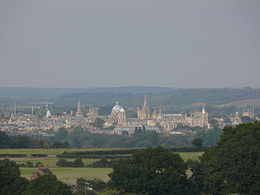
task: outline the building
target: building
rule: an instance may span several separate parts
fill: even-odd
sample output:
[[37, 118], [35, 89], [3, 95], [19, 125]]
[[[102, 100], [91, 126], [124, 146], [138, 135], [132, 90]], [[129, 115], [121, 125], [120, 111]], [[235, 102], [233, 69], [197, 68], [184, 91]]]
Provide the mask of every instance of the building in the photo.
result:
[[197, 111], [197, 112], [182, 114], [163, 114], [163, 118], [160, 122], [160, 124], [165, 130], [169, 131], [174, 129], [179, 125], [193, 127], [203, 127], [210, 128], [210, 126], [208, 120], [208, 114], [205, 109], [205, 105], [203, 105], [202, 110], [201, 112]]
[[94, 107], [89, 107], [88, 118], [89, 120], [94, 121], [95, 121], [95, 120], [98, 116], [98, 108]]
[[81, 110], [80, 100], [78, 100], [77, 109], [76, 113], [76, 117], [82, 117], [83, 115], [82, 111]]
[[38, 167], [36, 172], [34, 172], [30, 178], [30, 180], [33, 180], [39, 178], [40, 176], [49, 175], [47, 174], [51, 175], [55, 175], [48, 169], [50, 168], [42, 167]]
[[51, 118], [51, 113], [49, 109], [48, 110], [48, 105], [46, 103], [46, 118], [49, 119]]
[[142, 120], [146, 120], [150, 119], [150, 109], [147, 101], [147, 97], [145, 94], [144, 98], [144, 102], [142, 108], [137, 107], [139, 108], [137, 108], [137, 113], [138, 119]]
[[243, 117], [249, 117], [250, 119], [254, 119], [255, 118], [254, 109], [255, 108], [252, 108], [251, 106], [246, 109], [243, 109]]
[[112, 108], [111, 113], [108, 117], [108, 121], [110, 121], [114, 123], [121, 123], [126, 121], [126, 118], [125, 109], [116, 102], [116, 105]]

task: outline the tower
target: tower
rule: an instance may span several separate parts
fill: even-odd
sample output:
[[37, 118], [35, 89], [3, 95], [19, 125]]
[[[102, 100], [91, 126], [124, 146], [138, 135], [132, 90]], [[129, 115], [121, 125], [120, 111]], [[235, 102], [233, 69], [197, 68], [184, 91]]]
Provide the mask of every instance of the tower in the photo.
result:
[[48, 108], [48, 104], [46, 104], [46, 116], [47, 120], [49, 118], [51, 118], [51, 113], [49, 109]]
[[14, 103], [13, 112], [14, 116], [16, 116], [16, 102]]
[[146, 94], [144, 97], [144, 101], [143, 106], [142, 108], [138, 108], [137, 111], [138, 118], [141, 120], [146, 120], [150, 119], [150, 110], [147, 99], [147, 98]]
[[80, 100], [78, 100], [77, 109], [76, 113], [76, 117], [80, 117], [84, 115], [83, 114], [81, 110]]
[[202, 114], [205, 114], [206, 113], [205, 108], [205, 104], [203, 104], [202, 110]]

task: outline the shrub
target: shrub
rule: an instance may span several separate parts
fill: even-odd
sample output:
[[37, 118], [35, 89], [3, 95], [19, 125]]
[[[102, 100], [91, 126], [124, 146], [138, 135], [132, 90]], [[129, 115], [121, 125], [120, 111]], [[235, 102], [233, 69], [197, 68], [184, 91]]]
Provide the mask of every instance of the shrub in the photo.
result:
[[27, 161], [26, 162], [26, 167], [33, 167], [33, 162]]
[[114, 163], [118, 161], [119, 160], [112, 160], [103, 159], [99, 160], [95, 162], [92, 163], [90, 167], [99, 168], [109, 168], [113, 167]]
[[48, 157], [48, 155], [46, 154], [31, 154], [31, 157]]
[[22, 158], [26, 157], [26, 154], [0, 154], [0, 157], [3, 158]]
[[35, 167], [43, 167], [43, 163], [41, 162], [36, 162], [35, 165]]
[[84, 167], [85, 165], [82, 160], [83, 159], [78, 158], [74, 160], [73, 165], [75, 167]]
[[73, 161], [68, 161], [65, 159], [59, 159], [56, 164], [57, 166], [62, 167], [84, 167], [85, 165], [82, 160], [83, 159], [76, 159]]

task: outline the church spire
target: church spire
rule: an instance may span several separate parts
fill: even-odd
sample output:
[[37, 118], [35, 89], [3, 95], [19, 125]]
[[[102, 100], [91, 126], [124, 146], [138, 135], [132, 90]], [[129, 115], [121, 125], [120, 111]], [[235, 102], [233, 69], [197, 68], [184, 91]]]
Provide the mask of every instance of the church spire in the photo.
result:
[[16, 101], [14, 104], [13, 113], [15, 117], [16, 115]]
[[84, 116], [83, 115], [81, 109], [80, 100], [78, 100], [77, 109], [76, 113], [76, 117]]
[[203, 115], [204, 114], [206, 113], [205, 108], [205, 104], [203, 104], [202, 111]]
[[143, 107], [145, 110], [147, 107], [147, 103], [148, 105], [147, 100], [147, 96], [145, 94], [144, 98], [144, 102]]

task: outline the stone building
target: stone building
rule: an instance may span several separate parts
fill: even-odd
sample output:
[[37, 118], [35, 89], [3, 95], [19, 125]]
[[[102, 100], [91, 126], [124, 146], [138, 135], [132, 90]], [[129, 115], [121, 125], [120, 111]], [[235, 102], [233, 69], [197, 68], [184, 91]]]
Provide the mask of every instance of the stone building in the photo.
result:
[[77, 109], [76, 113], [76, 117], [82, 117], [83, 115], [82, 111], [81, 110], [80, 100], [78, 100]]
[[150, 119], [150, 109], [147, 101], [147, 97], [145, 95], [144, 100], [144, 102], [142, 108], [137, 107], [139, 108], [137, 108], [137, 113], [138, 119], [142, 120], [146, 120]]
[[99, 109], [95, 107], [89, 107], [88, 118], [89, 121], [94, 122], [98, 116], [98, 111]]
[[115, 123], [119, 123], [124, 122], [126, 121], [126, 117], [124, 108], [119, 105], [117, 101], [116, 104], [113, 108], [112, 107], [111, 113], [108, 117], [108, 120], [110, 120]]
[[255, 118], [254, 109], [254, 107], [253, 109], [250, 105], [246, 110], [244, 107], [243, 112], [243, 117], [249, 117], [250, 119], [254, 119]]
[[30, 180], [36, 179], [40, 177], [40, 176], [49, 175], [55, 175], [48, 169], [50, 168], [42, 167], [38, 167], [36, 172], [34, 172], [30, 178]]
[[197, 112], [182, 114], [163, 114], [163, 118], [160, 122], [160, 124], [164, 129], [169, 131], [174, 129], [179, 125], [187, 126], [192, 127], [203, 127], [210, 128], [210, 126], [208, 120], [208, 114], [205, 109], [205, 105], [203, 105], [202, 110], [201, 112], [197, 111]]

